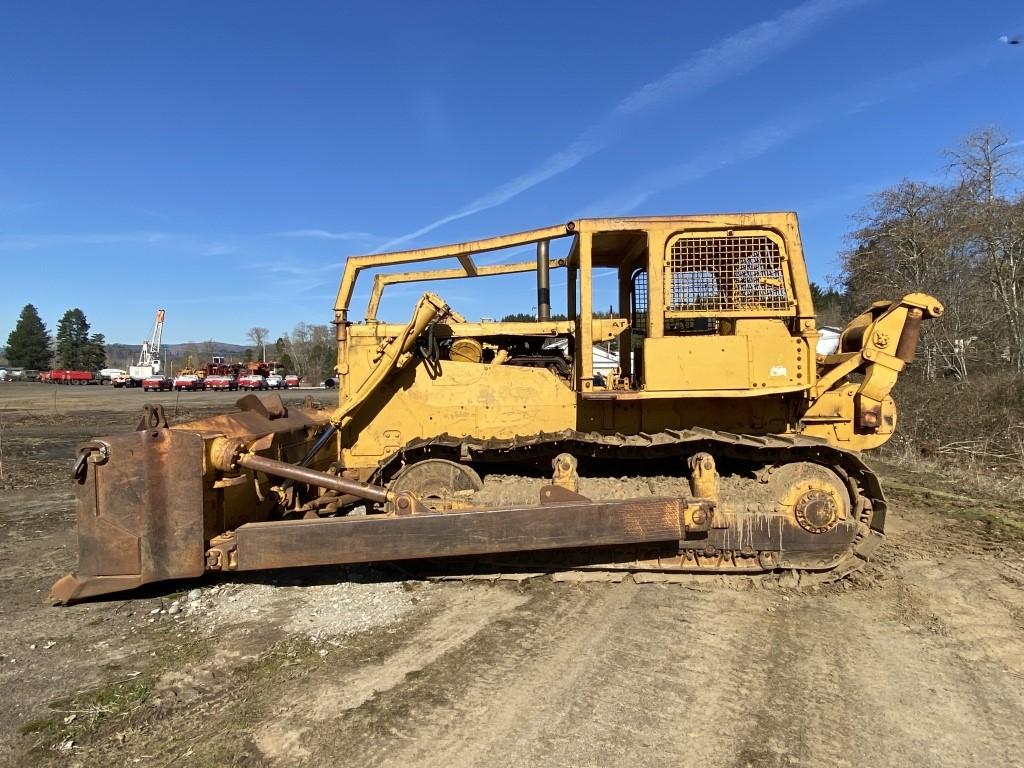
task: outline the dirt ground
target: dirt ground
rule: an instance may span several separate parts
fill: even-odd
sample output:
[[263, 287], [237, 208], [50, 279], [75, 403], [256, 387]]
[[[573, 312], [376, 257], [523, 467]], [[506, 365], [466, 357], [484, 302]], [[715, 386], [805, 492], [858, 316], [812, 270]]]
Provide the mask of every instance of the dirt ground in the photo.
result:
[[125, 597], [54, 609], [46, 601], [49, 585], [76, 563], [72, 497], [68, 476], [77, 440], [133, 427], [144, 402], [160, 401], [176, 420], [230, 408], [236, 393], [149, 394], [100, 388], [0, 383], [0, 442], [4, 474], [0, 519], [0, 764], [82, 766], [655, 766], [943, 766], [1024, 764], [1024, 517], [1015, 505], [950, 486], [941, 479], [878, 465], [892, 502], [888, 540], [869, 568], [837, 586], [802, 588], [780, 580], [695, 580], [684, 585], [560, 581], [549, 576], [493, 583], [432, 581], [401, 567], [311, 569], [164, 585]]

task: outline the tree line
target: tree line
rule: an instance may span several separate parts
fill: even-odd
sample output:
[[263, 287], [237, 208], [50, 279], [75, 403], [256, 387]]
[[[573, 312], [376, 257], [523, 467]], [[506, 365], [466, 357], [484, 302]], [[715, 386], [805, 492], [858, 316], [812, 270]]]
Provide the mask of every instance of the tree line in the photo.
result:
[[854, 221], [847, 250], [841, 255], [841, 293], [829, 297], [847, 318], [877, 300], [920, 290], [935, 295], [946, 307], [942, 317], [924, 325], [916, 363], [898, 380], [896, 398], [901, 410], [900, 427], [891, 447], [937, 458], [949, 458], [953, 472], [978, 464], [988, 475], [996, 464], [1024, 468], [1024, 196], [1021, 189], [1018, 144], [999, 128], [987, 128], [972, 134], [945, 153], [945, 181], [906, 179], [873, 195]]
[[[318, 382], [334, 376], [337, 359], [337, 345], [333, 328], [326, 324], [307, 324], [301, 321], [292, 330], [279, 336], [273, 344], [273, 349], [277, 362], [284, 368], [295, 373], [307, 381]], [[249, 337], [256, 346], [257, 353], [261, 352], [261, 346], [269, 337], [269, 332], [265, 329], [250, 329]], [[258, 344], [252, 330], [263, 331]]]
[[83, 311], [79, 308], [68, 309], [58, 323], [55, 335], [51, 335], [34, 305], [28, 303], [22, 310], [14, 329], [8, 336], [5, 351], [5, 355], [10, 365], [28, 369], [49, 370], [56, 359], [56, 367], [60, 369], [95, 371], [106, 366], [105, 337], [100, 333], [90, 333], [90, 326]]
[[867, 207], [856, 217], [856, 227], [848, 237], [851, 246], [842, 256], [842, 280], [851, 305], [864, 308], [871, 300], [919, 290], [933, 294], [946, 305], [942, 321], [927, 324], [920, 351], [924, 361], [923, 374], [928, 380], [947, 375], [966, 381], [975, 373], [1002, 371], [1024, 374], [1024, 197], [1020, 190], [1016, 147], [1005, 132], [991, 127], [972, 134], [946, 154], [949, 181], [942, 183], [906, 179], [873, 195]]

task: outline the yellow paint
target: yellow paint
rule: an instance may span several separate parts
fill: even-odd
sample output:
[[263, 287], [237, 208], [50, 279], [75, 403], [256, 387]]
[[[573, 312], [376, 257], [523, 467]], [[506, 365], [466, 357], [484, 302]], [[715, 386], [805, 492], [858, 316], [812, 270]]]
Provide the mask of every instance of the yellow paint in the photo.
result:
[[[342, 463], [365, 477], [380, 461], [414, 439], [439, 435], [508, 438], [569, 429], [626, 434], [698, 427], [753, 434], [801, 434], [821, 437], [845, 449], [875, 448], [891, 436], [897, 415], [889, 393], [905, 363], [895, 353], [911, 312], [926, 319], [940, 315], [943, 307], [935, 298], [921, 293], [874, 304], [843, 331], [840, 351], [827, 357], [815, 356], [817, 332], [796, 215], [791, 212], [582, 220], [507, 236], [391, 254], [376, 254], [348, 259], [339, 290], [335, 316], [338, 329], [340, 394], [333, 422], [341, 427], [339, 446]], [[384, 323], [375, 318], [385, 285], [457, 278], [471, 280], [536, 270], [536, 261], [478, 266], [474, 255], [562, 237], [573, 238], [566, 258], [549, 260], [553, 284], [564, 283], [570, 320], [507, 323], [467, 321], [434, 294], [425, 294], [407, 323]], [[357, 277], [366, 269], [451, 259], [455, 268], [377, 273], [363, 322], [350, 322], [350, 303]], [[592, 279], [594, 268], [618, 270], [619, 318], [593, 318]], [[621, 374], [602, 379], [593, 372], [592, 346], [618, 340]], [[701, 256], [684, 271], [672, 258], [672, 244], [683, 241]], [[543, 343], [565, 338], [572, 365], [555, 365]], [[633, 303], [631, 285], [636, 270], [646, 270], [646, 291]], [[733, 248], [735, 237], [768, 244], [762, 250]], [[678, 296], [696, 280], [702, 286], [681, 305]], [[525, 309], [537, 303], [534, 293], [521, 297]], [[433, 347], [442, 353], [436, 362], [423, 361]], [[455, 340], [461, 340], [452, 359], [446, 351]], [[529, 367], [538, 360], [555, 368]]]

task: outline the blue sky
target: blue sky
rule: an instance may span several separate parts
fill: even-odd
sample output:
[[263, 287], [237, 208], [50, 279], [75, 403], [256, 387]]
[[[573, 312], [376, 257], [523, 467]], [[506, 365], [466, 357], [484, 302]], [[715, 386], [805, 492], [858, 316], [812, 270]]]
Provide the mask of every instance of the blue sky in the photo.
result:
[[[1024, 140], [1024, 46], [1002, 45], [998, 36], [1024, 32], [1024, 8], [1018, 0], [984, 2], [832, 0], [698, 3], [553, 3], [131, 2], [75, 3], [0, 0], [0, 339], [5, 339], [25, 302], [35, 303], [52, 331], [64, 309], [78, 305], [107, 340], [137, 343], [148, 333], [156, 307], [167, 308], [166, 341], [214, 339], [242, 343], [249, 326], [267, 326], [275, 336], [300, 322], [328, 323], [345, 255], [450, 242], [558, 223], [578, 216], [793, 209], [799, 212], [812, 277], [822, 282], [835, 273], [843, 235], [870, 193], [906, 177], [941, 179], [943, 149], [974, 129], [993, 123]], [[526, 281], [438, 284], [433, 287], [469, 318], [530, 310], [534, 302]], [[399, 289], [385, 299], [384, 314], [403, 319], [416, 291]]]

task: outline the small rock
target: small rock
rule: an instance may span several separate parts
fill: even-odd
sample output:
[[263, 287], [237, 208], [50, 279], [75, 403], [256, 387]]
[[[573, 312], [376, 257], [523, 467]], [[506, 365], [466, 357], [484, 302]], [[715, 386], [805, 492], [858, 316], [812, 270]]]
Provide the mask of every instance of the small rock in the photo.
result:
[[168, 609], [168, 615], [173, 615], [177, 614], [181, 610], [179, 605], [175, 601]]
[[160, 613], [161, 609], [158, 607], [153, 609], [149, 612], [151, 615], [155, 615]]
[[202, 596], [202, 593], [200, 589], [193, 589], [188, 593], [187, 597], [190, 602], [196, 602], [200, 600]]
[[36, 649], [36, 644], [32, 644], [29, 646], [31, 651]]

